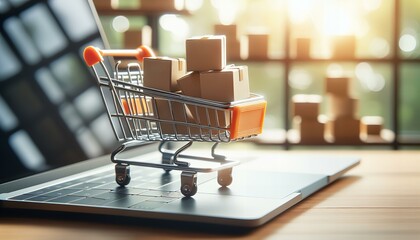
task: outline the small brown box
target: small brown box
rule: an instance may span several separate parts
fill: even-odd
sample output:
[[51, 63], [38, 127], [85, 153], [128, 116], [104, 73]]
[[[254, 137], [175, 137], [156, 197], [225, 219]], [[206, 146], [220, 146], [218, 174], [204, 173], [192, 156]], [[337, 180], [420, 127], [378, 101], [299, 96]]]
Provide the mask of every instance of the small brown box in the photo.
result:
[[157, 11], [171, 11], [176, 10], [175, 5], [175, 0], [141, 0], [140, 3], [140, 9], [144, 10]]
[[177, 59], [165, 57], [152, 57], [144, 59], [144, 86], [158, 89], [166, 91], [174, 92], [179, 90], [177, 80], [185, 74], [185, 60], [181, 58]]
[[293, 120], [293, 125], [295, 129], [299, 131], [300, 137], [300, 143], [320, 143], [325, 142], [324, 139], [325, 124], [320, 122], [316, 119], [304, 119], [300, 117], [294, 117]]
[[227, 52], [227, 59], [230, 60], [240, 60], [241, 58], [241, 50], [240, 41], [236, 40], [237, 41], [233, 41], [227, 42], [226, 50]]
[[325, 79], [326, 93], [335, 95], [343, 97], [345, 97], [349, 96], [350, 80], [349, 78], [345, 77], [328, 77]]
[[166, 99], [154, 99], [154, 108], [155, 118], [162, 120], [174, 121], [179, 123], [174, 123], [162, 122], [156, 121], [157, 127], [161, 129], [162, 134], [188, 134], [188, 127], [181, 123], [190, 123], [194, 122], [194, 121], [188, 108], [185, 107], [184, 104], [178, 102], [165, 100]]
[[347, 144], [358, 143], [360, 142], [360, 119], [352, 118], [348, 118], [343, 118], [331, 119], [327, 122], [326, 127], [325, 133], [329, 139], [333, 139], [334, 142], [339, 143], [343, 143]]
[[268, 34], [248, 34], [248, 59], [267, 59], [268, 57]]
[[225, 35], [226, 37], [226, 43], [238, 41], [237, 40], [237, 26], [235, 25], [228, 25], [216, 24], [214, 27], [215, 36], [216, 35]]
[[360, 126], [360, 130], [362, 135], [374, 135], [379, 136], [383, 127], [383, 118], [378, 116], [365, 116], [361, 118]]
[[114, 10], [111, 3], [112, 0], [93, 0], [94, 5], [95, 7], [98, 11], [103, 10]]
[[195, 97], [201, 97], [201, 96], [200, 73], [198, 72], [190, 72], [185, 75], [177, 80], [179, 87], [184, 95]]
[[355, 51], [356, 41], [355, 36], [351, 35], [349, 36], [336, 36], [333, 41], [333, 57], [339, 59], [353, 59], [355, 56]]
[[309, 59], [310, 57], [310, 52], [311, 48], [310, 43], [311, 45], [311, 39], [309, 38], [297, 38], [296, 41], [296, 58], [301, 59]]
[[129, 49], [135, 49], [139, 47], [142, 43], [142, 31], [136, 30], [129, 30], [125, 32], [124, 33], [124, 48]]
[[190, 38], [186, 40], [186, 51], [187, 67], [187, 71], [201, 71], [218, 70], [222, 70], [226, 65], [226, 39], [224, 35], [217, 35], [213, 36], [206, 36], [196, 37]]
[[309, 95], [299, 94], [292, 97], [292, 106], [293, 116], [299, 116], [303, 119], [308, 119], [315, 120], [318, 118], [320, 105], [322, 98], [320, 95]]
[[200, 74], [201, 94], [203, 98], [215, 101], [226, 102], [231, 102], [244, 99], [249, 98], [250, 94], [249, 86], [248, 71], [247, 66], [231, 66], [219, 71], [213, 71], [203, 72]]
[[152, 30], [149, 26], [145, 26], [140, 29], [142, 30], [129, 30], [125, 32], [124, 33], [124, 48], [129, 49], [137, 49], [139, 46], [144, 45], [151, 46], [152, 39]]
[[328, 99], [327, 103], [327, 112], [329, 117], [333, 119], [335, 119], [345, 117], [349, 118], [357, 116], [358, 108], [358, 99], [353, 98], [341, 97], [340, 97], [336, 95], [328, 95], [327, 98]]

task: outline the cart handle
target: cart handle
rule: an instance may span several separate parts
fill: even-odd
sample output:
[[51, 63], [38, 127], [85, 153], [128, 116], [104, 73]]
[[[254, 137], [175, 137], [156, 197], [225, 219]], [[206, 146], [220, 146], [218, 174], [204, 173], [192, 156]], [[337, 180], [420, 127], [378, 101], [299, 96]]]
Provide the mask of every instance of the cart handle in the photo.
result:
[[85, 48], [83, 53], [84, 59], [87, 65], [90, 67], [102, 61], [103, 61], [103, 57], [107, 56], [128, 57], [134, 57], [140, 62], [142, 62], [144, 57], [154, 57], [156, 56], [154, 52], [150, 47], [143, 45], [141, 46], [140, 46], [136, 49], [132, 49], [110, 50], [102, 50], [96, 47], [90, 46], [89, 46]]

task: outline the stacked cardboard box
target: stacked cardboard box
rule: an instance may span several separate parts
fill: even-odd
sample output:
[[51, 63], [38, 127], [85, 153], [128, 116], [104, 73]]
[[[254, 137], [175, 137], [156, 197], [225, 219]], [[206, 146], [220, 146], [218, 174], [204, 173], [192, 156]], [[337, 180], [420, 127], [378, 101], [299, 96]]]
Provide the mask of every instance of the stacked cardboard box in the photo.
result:
[[138, 30], [136, 29], [127, 30], [129, 31], [124, 32], [124, 48], [129, 49], [136, 49], [137, 47], [142, 45], [151, 46], [152, 38], [152, 31], [151, 27], [147, 25]]
[[[194, 97], [197, 97], [209, 100], [223, 102], [231, 102], [244, 99], [250, 96], [249, 88], [248, 71], [247, 66], [226, 66], [226, 37], [223, 35], [216, 35], [212, 36], [204, 36], [187, 39], [186, 44], [186, 49], [187, 71], [192, 71], [177, 81], [183, 94]], [[215, 127], [228, 127], [230, 123], [230, 111], [224, 111], [200, 107], [188, 106], [191, 113], [197, 124]], [[234, 32], [231, 27], [232, 35]]]
[[[166, 57], [152, 57], [144, 59], [144, 73], [143, 86], [170, 92], [175, 92], [179, 91], [177, 80], [181, 77], [185, 75], [186, 67], [185, 59], [180, 58], [178, 59]], [[174, 101], [169, 101], [165, 99], [156, 98], [152, 101], [154, 116], [157, 118], [167, 121], [178, 121], [187, 122], [192, 118], [190, 112], [184, 107], [182, 103]], [[161, 129], [163, 134], [172, 134], [176, 133], [181, 134], [186, 134], [188, 131], [187, 127], [167, 122], [157, 122], [157, 126]]]
[[339, 78], [326, 78], [327, 109], [328, 117], [329, 119], [326, 125], [325, 133], [328, 141], [337, 143], [350, 144], [360, 142], [360, 120], [357, 115], [358, 107], [358, 99], [352, 98], [350, 95], [350, 78], [344, 77]]
[[237, 60], [241, 59], [240, 51], [241, 45], [240, 47], [240, 42], [237, 37], [237, 26], [235, 25], [229, 25], [215, 24], [214, 29], [215, 35], [225, 35], [226, 37], [226, 51], [227, 59], [230, 60]]
[[[226, 102], [231, 102], [244, 99], [250, 97], [248, 74], [248, 70], [246, 66], [226, 66], [226, 40], [225, 36], [214, 35], [190, 38], [186, 42], [186, 60], [163, 57], [147, 58], [144, 59], [144, 86], [165, 91], [181, 93], [189, 96], [213, 101]], [[227, 128], [230, 124], [230, 111], [185, 104], [175, 101], [169, 101], [165, 99], [155, 98], [152, 102], [154, 114], [157, 118], [167, 121], [157, 121], [157, 124], [164, 134], [190, 134], [217, 133], [210, 128], [200, 128], [192, 126], [187, 126], [191, 123], [212, 127], [222, 127]], [[168, 121], [183, 122], [180, 124], [174, 124]]]
[[248, 34], [247, 36], [248, 50], [247, 58], [253, 60], [255, 59], [258, 60], [262, 59], [263, 60], [268, 58], [268, 47], [269, 35], [267, 34]]
[[311, 39], [309, 38], [297, 38], [296, 41], [296, 58], [301, 59], [308, 59], [312, 56], [310, 56], [311, 48]]
[[381, 133], [383, 128], [383, 118], [378, 116], [365, 116], [361, 118], [360, 125], [360, 135], [362, 139], [362, 140], [366, 141], [368, 138], [372, 136], [377, 137], [381, 137]]
[[352, 59], [355, 57], [356, 39], [354, 35], [350, 35], [346, 36], [338, 36], [334, 37], [333, 42], [333, 58], [340, 59]]
[[318, 120], [320, 105], [322, 98], [320, 95], [306, 95], [300, 94], [296, 95], [292, 98], [293, 123], [293, 127], [297, 132], [299, 137], [298, 142], [301, 143], [324, 143], [324, 123]]

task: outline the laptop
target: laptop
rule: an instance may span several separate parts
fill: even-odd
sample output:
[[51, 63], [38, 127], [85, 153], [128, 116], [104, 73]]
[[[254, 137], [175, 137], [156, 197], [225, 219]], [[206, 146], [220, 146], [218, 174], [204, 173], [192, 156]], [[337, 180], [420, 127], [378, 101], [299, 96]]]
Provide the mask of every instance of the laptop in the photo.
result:
[[[182, 171], [140, 166], [131, 166], [131, 181], [123, 187], [116, 183], [115, 164], [110, 161], [110, 152], [122, 145], [116, 139], [102, 101], [95, 79], [82, 60], [82, 50], [89, 45], [106, 48], [108, 45], [93, 3], [82, 0], [68, 1], [55, 0], [41, 1], [5, 1], [0, 7], [1, 18], [0, 49], [0, 123], [1, 142], [0, 191], [0, 207], [6, 209], [19, 209], [113, 216], [247, 227], [261, 226], [314, 193], [337, 180], [346, 172], [358, 164], [360, 160], [356, 157], [332, 156], [300, 156], [285, 154], [280, 151], [262, 149], [249, 143], [231, 143], [237, 147], [217, 150], [229, 159], [237, 160], [241, 163], [233, 168], [231, 185], [223, 187], [219, 185], [217, 171], [197, 174], [197, 192], [192, 196], [184, 196], [181, 190]], [[162, 154], [159, 150], [159, 141], [143, 144], [123, 153], [123, 158], [132, 161], [162, 162]], [[188, 155], [182, 155], [188, 162], [193, 155], [200, 159], [210, 155], [211, 145], [204, 143], [202, 147], [191, 149]]]

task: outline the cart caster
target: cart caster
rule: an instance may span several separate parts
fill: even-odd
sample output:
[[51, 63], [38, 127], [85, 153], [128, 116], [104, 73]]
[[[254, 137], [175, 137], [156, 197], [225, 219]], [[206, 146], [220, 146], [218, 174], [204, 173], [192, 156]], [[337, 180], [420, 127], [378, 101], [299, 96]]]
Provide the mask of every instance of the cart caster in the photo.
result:
[[126, 185], [128, 185], [131, 179], [130, 173], [130, 169], [129, 165], [117, 163], [115, 167], [116, 181], [119, 185], [123, 187]]
[[226, 187], [230, 185], [231, 184], [233, 180], [232, 175], [232, 168], [227, 168], [229, 169], [220, 170], [218, 173], [218, 178], [217, 178], [219, 185], [223, 186], [221, 187]]
[[186, 197], [190, 197], [196, 194], [197, 192], [197, 174], [194, 172], [187, 172], [185, 171], [181, 173], [181, 187], [180, 189], [182, 194]]

